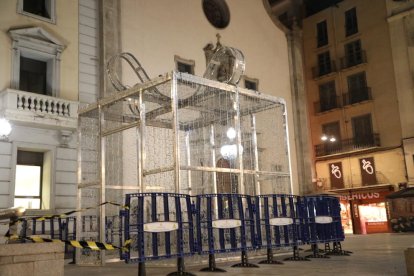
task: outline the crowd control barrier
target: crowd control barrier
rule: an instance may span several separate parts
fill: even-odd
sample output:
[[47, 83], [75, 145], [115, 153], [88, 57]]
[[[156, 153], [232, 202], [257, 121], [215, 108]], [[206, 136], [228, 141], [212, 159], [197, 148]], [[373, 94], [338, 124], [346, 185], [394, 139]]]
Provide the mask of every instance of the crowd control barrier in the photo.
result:
[[304, 227], [303, 208], [299, 196], [282, 194], [274, 194], [270, 195], [256, 196], [256, 227], [258, 244], [257, 245], [258, 248], [267, 250], [267, 259], [259, 263], [268, 264], [281, 264], [281, 262], [274, 260], [272, 249], [277, 248], [289, 247], [293, 248], [293, 257], [285, 259], [288, 260], [303, 261], [308, 259], [299, 256], [299, 251], [298, 246], [306, 243], [307, 241], [306, 233]]
[[130, 249], [122, 254], [122, 258], [128, 263], [139, 263], [139, 276], [145, 275], [145, 261], [153, 260], [176, 258], [178, 271], [168, 275], [193, 275], [184, 271], [184, 257], [195, 255], [208, 255], [209, 261], [209, 266], [201, 271], [216, 272], [225, 272], [225, 270], [216, 267], [215, 258], [217, 254], [236, 252], [241, 252], [241, 263], [234, 265], [240, 267], [257, 267], [257, 265], [248, 262], [247, 254], [248, 250], [267, 250], [267, 259], [259, 263], [270, 264], [280, 264], [281, 262], [274, 260], [272, 250], [282, 248], [293, 248], [293, 256], [284, 260], [309, 261], [308, 257], [300, 257], [298, 246], [306, 244], [311, 244], [313, 253], [310, 257], [323, 257], [318, 248], [318, 244], [328, 244], [333, 242], [334, 249], [329, 252], [347, 254], [341, 247], [340, 242], [344, 240], [344, 233], [341, 224], [339, 199], [332, 196], [300, 196], [280, 194], [253, 196], [237, 194], [209, 194], [193, 196], [169, 193], [138, 193], [126, 195], [126, 210], [122, 211], [123, 217], [121, 228], [124, 232], [123, 242], [129, 241]]
[[235, 267], [258, 267], [248, 262], [247, 254], [247, 250], [255, 248], [254, 209], [253, 197], [247, 195], [233, 194], [208, 194], [206, 195], [200, 195], [196, 196], [196, 225], [198, 254], [209, 254], [209, 267], [200, 271], [224, 271], [215, 266], [214, 253], [241, 252], [241, 263], [233, 265]]
[[[342, 251], [340, 242], [344, 240], [345, 237], [341, 223], [340, 210], [340, 204], [337, 197], [324, 195], [318, 196], [308, 196], [302, 197], [305, 212], [307, 236], [309, 237], [308, 243], [311, 245], [312, 254], [306, 257], [313, 258], [328, 258], [328, 255], [347, 255], [347, 253]], [[325, 250], [320, 250], [318, 247], [319, 242], [325, 244]], [[330, 250], [330, 242], [332, 241], [334, 249]]]
[[177, 263], [178, 271], [168, 275], [192, 275], [184, 271], [184, 256], [188, 256], [196, 254], [194, 236], [192, 206], [190, 195], [167, 193], [137, 193], [137, 194], [126, 194], [126, 206], [129, 206], [129, 210], [124, 211], [126, 216], [125, 223], [125, 239], [132, 241], [129, 252], [126, 252], [124, 257], [128, 263], [139, 263], [139, 270], [140, 275], [145, 275], [145, 261], [172, 258], [177, 258]]
[[[22, 239], [24, 241], [26, 237], [33, 236], [39, 236], [46, 237], [51, 239], [66, 240], [76, 240], [76, 217], [68, 217], [66, 218], [47, 218], [42, 220], [38, 220], [35, 218], [27, 218], [22, 221], [21, 227], [19, 235]], [[72, 255], [74, 250], [72, 247], [65, 244], [65, 254], [67, 258]]]

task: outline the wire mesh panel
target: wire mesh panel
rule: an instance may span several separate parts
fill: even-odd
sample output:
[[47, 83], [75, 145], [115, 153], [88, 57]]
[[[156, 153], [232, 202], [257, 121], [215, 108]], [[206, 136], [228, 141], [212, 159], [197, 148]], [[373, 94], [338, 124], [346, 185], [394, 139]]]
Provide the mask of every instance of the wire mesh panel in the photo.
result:
[[193, 220], [191, 206], [190, 196], [181, 194], [163, 193], [141, 193], [139, 194], [128, 194], [126, 198], [126, 202], [130, 207], [126, 213], [125, 234], [125, 239], [131, 239], [131, 243], [130, 250], [124, 256], [127, 262], [144, 262], [148, 260], [187, 256], [195, 253], [193, 230]]
[[272, 195], [264, 195], [256, 197], [256, 206], [257, 210], [256, 219], [256, 223], [258, 238], [258, 248], [269, 248], [290, 247], [300, 245], [305, 243], [307, 239], [304, 227], [304, 223], [302, 207], [299, 196], [283, 194], [274, 194]]
[[[79, 158], [80, 162], [79, 193], [79, 208], [96, 206], [106, 201], [121, 203], [128, 193], [151, 193], [214, 194], [220, 193], [257, 195], [263, 193], [289, 193], [291, 188], [287, 138], [285, 104], [283, 100], [231, 85], [186, 74], [173, 72], [144, 82], [129, 88], [125, 87], [118, 92], [82, 109], [79, 114], [80, 136]], [[105, 217], [117, 216], [120, 210], [119, 206], [105, 205], [105, 207], [89, 210], [82, 215], [96, 216], [98, 227], [96, 233], [80, 233], [80, 239], [95, 239], [105, 242]]]
[[332, 196], [306, 196], [302, 198], [305, 208], [305, 214], [307, 226], [306, 229], [308, 233], [310, 243], [322, 243], [336, 241], [343, 241], [345, 237], [344, 234], [341, 222], [340, 211], [340, 207], [339, 198]]
[[[181, 173], [180, 178], [180, 187], [185, 187], [193, 192], [201, 190], [205, 184], [201, 182], [199, 177], [193, 177], [197, 171], [213, 172], [212, 179], [208, 179], [211, 192], [238, 193], [253, 195], [261, 193], [261, 189], [267, 193], [278, 192], [290, 193], [290, 172], [284, 100], [266, 96], [257, 92], [251, 91], [185, 74], [177, 74], [177, 122], [180, 132], [177, 136], [178, 142]], [[288, 181], [279, 181], [281, 177]]]
[[206, 253], [211, 254], [216, 253], [235, 252], [255, 248], [254, 216], [253, 211], [254, 205], [250, 196], [237, 194], [206, 194], [206, 195], [196, 195], [196, 227], [198, 250], [200, 254]]

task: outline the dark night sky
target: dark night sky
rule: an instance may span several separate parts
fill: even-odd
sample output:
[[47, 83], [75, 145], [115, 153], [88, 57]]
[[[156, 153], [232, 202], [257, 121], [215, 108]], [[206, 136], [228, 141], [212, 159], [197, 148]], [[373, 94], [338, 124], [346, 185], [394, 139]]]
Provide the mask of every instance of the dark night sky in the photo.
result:
[[343, 1], [344, 0], [304, 0], [304, 2], [306, 9], [306, 16], [309, 16], [318, 12], [330, 6]]

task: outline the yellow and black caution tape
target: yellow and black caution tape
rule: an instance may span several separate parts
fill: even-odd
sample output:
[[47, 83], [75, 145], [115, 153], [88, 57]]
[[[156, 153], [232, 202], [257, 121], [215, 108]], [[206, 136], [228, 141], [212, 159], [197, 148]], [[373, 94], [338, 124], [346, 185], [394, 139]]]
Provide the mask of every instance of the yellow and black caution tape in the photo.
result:
[[34, 219], [40, 221], [48, 219], [57, 218], [64, 218], [70, 215], [78, 212], [82, 212], [88, 210], [94, 209], [107, 204], [121, 207], [124, 209], [129, 209], [129, 206], [123, 205], [115, 202], [107, 201], [105, 202], [104, 202], [95, 206], [84, 208], [78, 210], [74, 210], [60, 214], [54, 215], [43, 216], [35, 217], [31, 217], [31, 219]]
[[38, 236], [20, 237], [16, 235], [9, 235], [9, 239], [12, 240], [26, 240], [31, 241], [35, 243], [41, 243], [58, 242], [62, 242], [68, 245], [70, 245], [76, 248], [90, 249], [93, 250], [97, 251], [102, 250], [116, 250], [129, 251], [129, 247], [131, 243], [131, 240], [126, 240], [124, 246], [120, 247], [111, 244], [94, 241], [86, 241], [66, 240], [52, 239], [40, 237]]
[[102, 203], [95, 206], [83, 208], [82, 209], [69, 211], [61, 214], [51, 215], [33, 217], [19, 218], [13, 221], [0, 223], [0, 225], [5, 225], [7, 224], [11, 226], [21, 221], [23, 221], [29, 219], [33, 220], [42, 221], [47, 219], [60, 218], [65, 218], [68, 216], [78, 212], [82, 212], [88, 210], [95, 209], [99, 207], [107, 204], [111, 205], [118, 206], [124, 209], [129, 209], [129, 206], [123, 205], [115, 202], [107, 201]]

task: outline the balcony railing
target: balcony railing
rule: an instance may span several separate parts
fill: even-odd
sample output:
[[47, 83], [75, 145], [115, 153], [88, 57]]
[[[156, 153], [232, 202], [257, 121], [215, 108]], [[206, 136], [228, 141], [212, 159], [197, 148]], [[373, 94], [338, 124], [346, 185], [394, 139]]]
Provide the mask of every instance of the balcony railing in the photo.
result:
[[314, 79], [317, 78], [321, 77], [323, 76], [337, 71], [335, 62], [334, 61], [330, 61], [332, 62], [326, 64], [323, 66], [318, 65], [318, 66], [312, 68], [312, 74]]
[[367, 63], [367, 59], [366, 52], [365, 50], [361, 50], [351, 55], [347, 55], [347, 56], [341, 58], [340, 61], [341, 65], [341, 69], [344, 69], [355, 66], [360, 64]]
[[375, 133], [367, 136], [360, 136], [349, 139], [346, 139], [334, 142], [330, 142], [328, 141], [322, 144], [315, 145], [315, 151], [316, 157], [319, 157], [334, 154], [338, 154], [357, 150], [361, 150], [374, 147], [380, 147], [380, 139], [379, 134]]
[[347, 94], [343, 94], [343, 104], [344, 106], [353, 104], [358, 103], [369, 100], [372, 100], [372, 96], [371, 89], [370, 87], [361, 87], [361, 88], [349, 90]]
[[314, 102], [314, 109], [316, 114], [319, 113], [331, 110], [337, 108], [341, 107], [340, 101], [340, 97], [338, 96], [336, 96], [329, 100], [331, 101], [322, 101]]
[[25, 124], [56, 128], [65, 128], [76, 129], [77, 125], [77, 120], [78, 102], [66, 100], [59, 98], [33, 93], [10, 89], [0, 92], [0, 112], [8, 119], [15, 122], [19, 122]]

